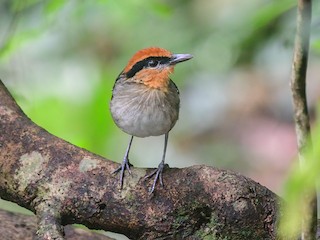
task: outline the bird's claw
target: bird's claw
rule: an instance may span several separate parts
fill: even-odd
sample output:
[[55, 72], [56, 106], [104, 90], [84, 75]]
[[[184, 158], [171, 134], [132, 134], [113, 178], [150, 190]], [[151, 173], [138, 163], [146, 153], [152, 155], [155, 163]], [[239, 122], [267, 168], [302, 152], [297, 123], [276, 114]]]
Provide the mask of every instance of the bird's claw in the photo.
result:
[[157, 169], [156, 169], [151, 173], [144, 177], [144, 180], [148, 179], [149, 178], [150, 178], [155, 175], [155, 177], [151, 188], [149, 192], [149, 194], [152, 194], [154, 192], [155, 188], [156, 185], [159, 180], [161, 186], [164, 186], [163, 181], [162, 175], [164, 167], [165, 167], [165, 164], [162, 162], [161, 162], [158, 167]]
[[130, 167], [133, 166], [129, 161], [129, 159], [128, 158], [124, 158], [124, 159], [121, 164], [117, 169], [112, 172], [112, 174], [118, 173], [120, 170], [120, 188], [121, 190], [123, 186], [124, 174], [126, 169], [131, 175], [131, 171]]

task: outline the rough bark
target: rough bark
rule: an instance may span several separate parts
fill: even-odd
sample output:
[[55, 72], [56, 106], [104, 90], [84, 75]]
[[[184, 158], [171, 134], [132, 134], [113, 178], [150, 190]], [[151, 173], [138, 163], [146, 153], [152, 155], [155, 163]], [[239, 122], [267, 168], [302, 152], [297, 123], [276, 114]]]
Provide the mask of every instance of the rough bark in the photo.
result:
[[194, 166], [182, 169], [166, 168], [163, 175], [165, 188], [157, 187], [153, 195], [147, 193], [153, 181], [144, 180], [144, 176], [153, 169], [132, 168], [132, 174], [125, 178], [123, 190], [119, 190], [118, 176], [111, 174], [118, 166], [118, 164], [75, 146], [59, 138], [52, 135], [32, 122], [22, 111], [0, 81], [0, 197], [18, 204], [34, 212], [38, 219], [38, 227], [37, 236], [41, 239], [63, 239], [63, 226], [74, 223], [83, 224], [89, 228], [106, 230], [124, 234], [132, 239], [206, 239], [265, 239], [275, 239], [275, 234], [278, 206], [277, 197], [271, 191], [250, 179], [233, 172], [205, 166]]
[[[2, 240], [31, 240], [36, 239], [37, 235], [36, 236], [37, 226], [37, 220], [35, 216], [30, 216], [17, 213], [8, 212], [0, 209], [0, 231]], [[76, 228], [69, 225], [64, 228], [65, 236], [64, 236], [66, 240], [111, 240], [113, 239], [98, 233], [90, 232], [80, 228]]]

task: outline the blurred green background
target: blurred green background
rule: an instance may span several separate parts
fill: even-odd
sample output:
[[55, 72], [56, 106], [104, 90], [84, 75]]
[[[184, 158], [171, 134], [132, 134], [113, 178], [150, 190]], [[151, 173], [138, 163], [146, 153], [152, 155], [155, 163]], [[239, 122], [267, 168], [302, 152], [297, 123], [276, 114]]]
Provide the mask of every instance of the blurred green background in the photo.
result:
[[[71, 0], [0, 0], [0, 77], [24, 111], [33, 121], [55, 135], [114, 161], [121, 161], [130, 138], [113, 124], [108, 107], [112, 88], [116, 78], [133, 54], [139, 49], [151, 46], [163, 47], [175, 53], [189, 53], [195, 56], [192, 60], [177, 66], [172, 78], [180, 89], [181, 97], [180, 119], [171, 132], [166, 161], [172, 167], [185, 167], [197, 164], [204, 164], [239, 172], [251, 178], [279, 194], [297, 153], [289, 85], [296, 18], [296, 1], [288, 0], [223, 0], [198, 0], [156, 1], [136, 0], [126, 1], [104, 0], [81, 1]], [[320, 40], [319, 19], [316, 15], [313, 20], [310, 59], [308, 73], [308, 92], [310, 109], [313, 114], [320, 93], [319, 80]], [[131, 152], [131, 162], [137, 167], [156, 167], [161, 159], [164, 137], [152, 137], [141, 139], [135, 138]], [[320, 4], [315, 1], [314, 12], [319, 12]]]

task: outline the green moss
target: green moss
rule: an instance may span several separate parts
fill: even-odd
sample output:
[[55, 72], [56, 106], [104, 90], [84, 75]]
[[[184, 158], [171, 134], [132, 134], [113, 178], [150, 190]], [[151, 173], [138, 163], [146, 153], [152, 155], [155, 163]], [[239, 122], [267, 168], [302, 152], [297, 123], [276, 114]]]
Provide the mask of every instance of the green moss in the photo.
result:
[[214, 215], [212, 215], [210, 219], [209, 223], [207, 223], [205, 228], [202, 228], [197, 231], [196, 234], [199, 238], [199, 239], [210, 240], [229, 240], [229, 238], [228, 237], [224, 237], [222, 238], [217, 236], [216, 231], [217, 233], [217, 228], [220, 228], [222, 225], [218, 220], [216, 216]]
[[174, 229], [179, 229], [179, 227], [183, 225], [187, 220], [188, 222], [188, 216], [186, 215], [178, 215], [175, 219], [175, 220], [172, 225]]

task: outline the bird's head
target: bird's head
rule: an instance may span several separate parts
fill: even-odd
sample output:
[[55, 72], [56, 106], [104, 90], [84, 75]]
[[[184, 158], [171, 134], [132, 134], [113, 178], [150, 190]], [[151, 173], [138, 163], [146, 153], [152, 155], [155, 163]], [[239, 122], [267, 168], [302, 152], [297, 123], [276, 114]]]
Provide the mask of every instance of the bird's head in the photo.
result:
[[170, 79], [169, 76], [174, 70], [174, 66], [178, 63], [186, 61], [192, 58], [192, 55], [188, 54], [174, 54], [167, 50], [162, 48], [156, 47], [149, 47], [151, 48], [146, 48], [139, 51], [134, 54], [123, 71], [123, 73], [128, 80], [146, 85], [148, 87], [152, 88], [156, 88], [165, 90], [167, 87]]

